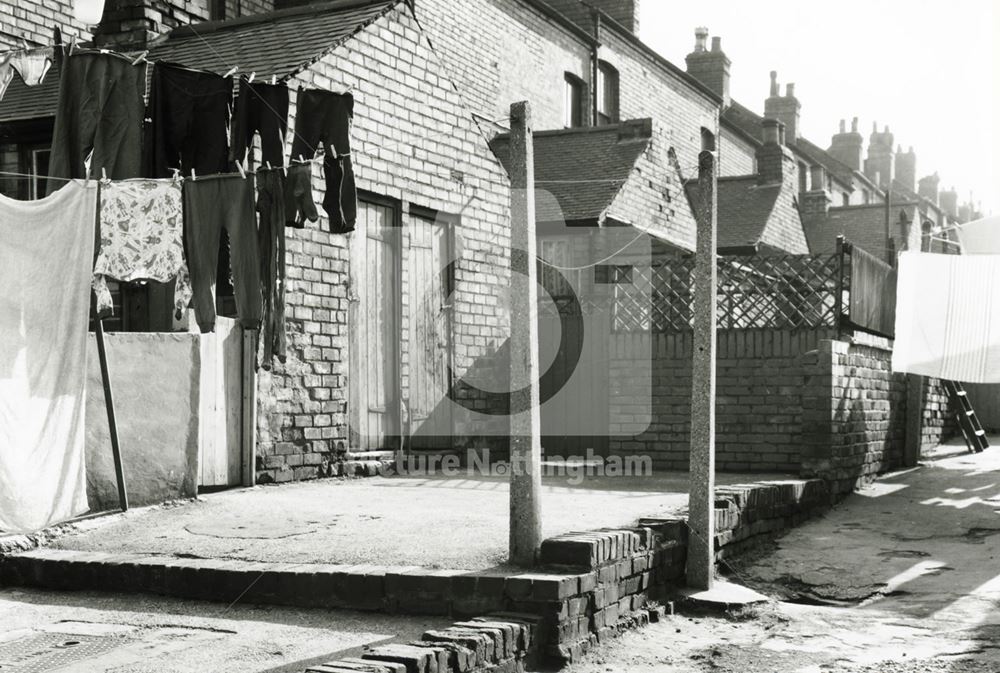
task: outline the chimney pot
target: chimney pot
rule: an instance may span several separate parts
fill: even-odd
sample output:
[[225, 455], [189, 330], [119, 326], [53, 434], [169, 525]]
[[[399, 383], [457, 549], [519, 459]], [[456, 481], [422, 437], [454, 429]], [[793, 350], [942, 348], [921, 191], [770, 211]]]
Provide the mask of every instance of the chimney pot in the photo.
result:
[[795, 83], [787, 83], [786, 86], [786, 97], [793, 98], [795, 94]]
[[777, 71], [770, 71], [770, 96], [775, 97], [779, 95], [779, 91], [777, 79]]
[[721, 37], [716, 36], [712, 38], [712, 52], [721, 52]]
[[846, 123], [844, 119], [841, 119], [839, 123], [839, 133], [845, 133], [846, 131]]
[[785, 165], [787, 150], [783, 147], [784, 137], [784, 126], [779, 120], [771, 118], [764, 118], [761, 123], [762, 129], [762, 145], [757, 151], [758, 184], [772, 184], [782, 182], [785, 176]]
[[858, 117], [854, 117], [852, 120], [852, 133], [858, 133], [859, 121]]
[[780, 128], [781, 124], [778, 120], [765, 118], [762, 122], [762, 141], [764, 145], [780, 144]]
[[706, 45], [709, 32], [708, 27], [700, 26], [695, 29], [696, 44], [695, 45], [695, 52], [700, 53], [706, 51]]

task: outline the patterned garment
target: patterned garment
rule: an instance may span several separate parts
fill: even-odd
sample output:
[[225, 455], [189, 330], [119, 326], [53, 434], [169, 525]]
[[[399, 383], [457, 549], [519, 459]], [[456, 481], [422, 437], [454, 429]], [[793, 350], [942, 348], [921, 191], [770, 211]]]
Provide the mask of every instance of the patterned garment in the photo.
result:
[[189, 305], [192, 294], [188, 271], [183, 252], [182, 190], [179, 183], [171, 179], [140, 179], [136, 180], [113, 181], [102, 187], [100, 198], [100, 252], [94, 268], [93, 286], [97, 299], [98, 315], [103, 318], [112, 314], [112, 298], [106, 282], [108, 278], [124, 281], [149, 280], [164, 282], [176, 277], [175, 292], [175, 308], [178, 314]]

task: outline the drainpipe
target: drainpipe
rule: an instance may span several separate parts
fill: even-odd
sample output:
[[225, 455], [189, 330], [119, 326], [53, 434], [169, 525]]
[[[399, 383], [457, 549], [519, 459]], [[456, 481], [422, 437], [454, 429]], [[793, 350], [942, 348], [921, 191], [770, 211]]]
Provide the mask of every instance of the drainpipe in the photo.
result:
[[594, 41], [591, 52], [591, 126], [598, 126], [599, 102], [598, 95], [599, 67], [599, 51], [601, 23], [601, 17], [598, 9], [592, 7], [591, 11], [592, 15], [594, 34]]

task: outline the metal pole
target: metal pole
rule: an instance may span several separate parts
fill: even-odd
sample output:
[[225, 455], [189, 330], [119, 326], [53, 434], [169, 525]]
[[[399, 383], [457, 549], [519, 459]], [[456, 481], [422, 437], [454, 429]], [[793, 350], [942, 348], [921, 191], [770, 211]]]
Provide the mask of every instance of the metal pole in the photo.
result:
[[103, 323], [99, 318], [96, 322], [96, 337], [106, 408], [118, 490], [120, 507], [122, 511], [128, 511], [128, 498], [124, 478], [112, 390], [106, 353]]
[[696, 248], [694, 301], [689, 491], [689, 535], [686, 577], [688, 586], [706, 590], [711, 589], [714, 575], [714, 502], [715, 438], [716, 346], [717, 316], [717, 232], [716, 167], [713, 151], [702, 151], [699, 156], [698, 197], [696, 208], [697, 237]]
[[533, 143], [530, 106], [526, 101], [511, 105], [511, 140], [510, 144], [511, 172], [511, 250], [510, 371], [511, 399], [510, 431], [510, 501], [509, 556], [511, 563], [522, 566], [532, 566], [541, 541], [540, 490], [541, 455], [538, 368], [537, 283]]

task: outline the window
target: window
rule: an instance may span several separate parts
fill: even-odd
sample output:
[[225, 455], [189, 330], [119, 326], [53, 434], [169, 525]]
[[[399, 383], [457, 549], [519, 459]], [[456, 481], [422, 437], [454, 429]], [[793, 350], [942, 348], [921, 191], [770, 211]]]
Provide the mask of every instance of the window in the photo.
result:
[[567, 128], [576, 128], [584, 125], [584, 82], [579, 77], [567, 72], [565, 75], [565, 92], [564, 109], [565, 113], [564, 126]]
[[619, 75], [617, 70], [607, 62], [601, 60], [598, 65], [598, 84], [597, 89], [598, 117], [597, 121], [598, 125], [612, 124], [619, 122]]
[[716, 149], [716, 145], [715, 134], [707, 128], [703, 127], [701, 129], [701, 147], [702, 151], [710, 151], [714, 152]]
[[842, 205], [846, 207], [850, 205], [850, 199], [848, 194], [843, 192], [842, 197]]
[[799, 192], [802, 193], [808, 191], [808, 186], [809, 170], [806, 164], [802, 162], [799, 162], [798, 167], [798, 174]]

